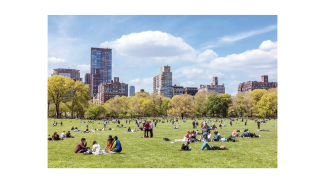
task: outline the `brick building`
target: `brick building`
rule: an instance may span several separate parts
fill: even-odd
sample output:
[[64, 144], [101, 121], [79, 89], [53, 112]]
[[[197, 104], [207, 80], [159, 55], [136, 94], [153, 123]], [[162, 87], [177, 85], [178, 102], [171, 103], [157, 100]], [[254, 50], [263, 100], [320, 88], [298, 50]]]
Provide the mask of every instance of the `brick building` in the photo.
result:
[[98, 87], [98, 93], [96, 97], [101, 103], [105, 103], [108, 100], [118, 95], [121, 96], [128, 96], [128, 84], [119, 82], [119, 77], [114, 77], [114, 81], [112, 80], [109, 82], [105, 82], [101, 83]]
[[201, 91], [212, 91], [216, 93], [220, 93], [225, 94], [225, 89], [224, 84], [220, 85], [218, 85], [218, 77], [212, 77], [213, 81], [212, 81], [211, 85], [200, 85], [200, 88], [198, 89], [199, 93]]
[[193, 96], [198, 92], [198, 88], [196, 87], [186, 87], [183, 89], [183, 93], [186, 94], [186, 93]]
[[67, 68], [69, 69], [61, 68], [57, 68], [59, 69], [53, 69], [53, 74], [50, 76], [56, 75], [60, 75], [68, 77], [70, 77], [70, 78], [75, 80], [76, 81], [80, 81], [80, 74], [79, 70], [75, 69], [71, 69]]
[[178, 95], [184, 94], [183, 93], [183, 88], [184, 90], [183, 86], [178, 86], [174, 85], [172, 88], [173, 96]]
[[277, 82], [268, 82], [268, 75], [264, 75], [262, 76], [261, 77], [261, 82], [255, 81], [251, 81], [240, 83], [238, 87], [238, 93], [245, 93], [250, 92], [256, 89], [267, 89], [265, 90], [272, 88], [276, 88], [277, 86]]

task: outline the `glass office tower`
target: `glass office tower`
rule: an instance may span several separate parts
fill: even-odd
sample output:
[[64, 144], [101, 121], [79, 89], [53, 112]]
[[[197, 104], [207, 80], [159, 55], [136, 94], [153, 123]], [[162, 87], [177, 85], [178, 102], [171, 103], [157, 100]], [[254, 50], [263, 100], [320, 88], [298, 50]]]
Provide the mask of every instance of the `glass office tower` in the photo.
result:
[[93, 48], [92, 46], [91, 51], [91, 74], [93, 78], [91, 82], [91, 96], [95, 97], [97, 95], [98, 91], [98, 86], [103, 82], [110, 82], [112, 79], [112, 49], [106, 48]]

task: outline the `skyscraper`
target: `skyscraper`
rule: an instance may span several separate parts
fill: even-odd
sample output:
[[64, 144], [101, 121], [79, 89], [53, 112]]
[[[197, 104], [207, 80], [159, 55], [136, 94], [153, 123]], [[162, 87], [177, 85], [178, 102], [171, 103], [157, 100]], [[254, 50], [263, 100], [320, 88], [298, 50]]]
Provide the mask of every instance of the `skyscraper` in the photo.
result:
[[173, 94], [172, 79], [172, 72], [170, 72], [170, 66], [166, 65], [168, 66], [165, 66], [161, 67], [161, 69], [160, 73], [154, 76], [153, 79], [153, 92], [157, 92], [159, 96], [160, 95], [164, 95], [166, 97], [172, 98]]
[[110, 82], [112, 78], [112, 49], [106, 48], [93, 48], [92, 46], [91, 51], [91, 74], [93, 78], [92, 77], [91, 86], [91, 96], [95, 96], [98, 92], [98, 87], [101, 83], [106, 82]]
[[135, 93], [135, 87], [134, 86], [130, 86], [129, 89], [129, 96], [130, 96], [134, 95], [132, 94]]

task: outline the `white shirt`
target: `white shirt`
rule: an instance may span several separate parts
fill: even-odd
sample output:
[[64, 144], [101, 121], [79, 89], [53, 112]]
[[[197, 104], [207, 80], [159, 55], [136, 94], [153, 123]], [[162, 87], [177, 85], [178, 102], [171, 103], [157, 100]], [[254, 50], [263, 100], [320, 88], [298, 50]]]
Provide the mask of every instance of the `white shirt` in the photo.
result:
[[65, 134], [63, 132], [61, 135], [61, 138], [64, 138], [65, 136]]
[[208, 137], [209, 140], [213, 139], [212, 138], [212, 134], [209, 134]]
[[93, 145], [92, 154], [96, 155], [100, 155], [104, 153], [103, 152], [101, 149], [99, 144], [95, 144]]

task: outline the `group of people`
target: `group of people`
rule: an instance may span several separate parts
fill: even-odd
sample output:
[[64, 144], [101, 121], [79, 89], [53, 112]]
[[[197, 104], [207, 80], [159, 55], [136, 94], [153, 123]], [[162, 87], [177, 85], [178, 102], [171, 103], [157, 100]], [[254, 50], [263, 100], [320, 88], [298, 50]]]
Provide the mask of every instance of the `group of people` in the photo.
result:
[[120, 141], [119, 141], [117, 136], [116, 135], [113, 139], [111, 135], [108, 136], [106, 147], [102, 150], [99, 144], [95, 141], [93, 141], [93, 148], [87, 147], [87, 145], [86, 138], [82, 138], [80, 142], [77, 145], [74, 152], [77, 153], [92, 154], [97, 155], [101, 155], [106, 153], [110, 154], [114, 153], [118, 153], [122, 151], [122, 146]]
[[61, 134], [61, 138], [57, 132], [54, 132], [53, 136], [52, 134], [52, 138], [48, 138], [48, 140], [63, 140], [65, 138], [74, 138], [74, 136], [71, 136], [70, 132], [69, 130], [66, 134], [65, 132], [64, 130]]

